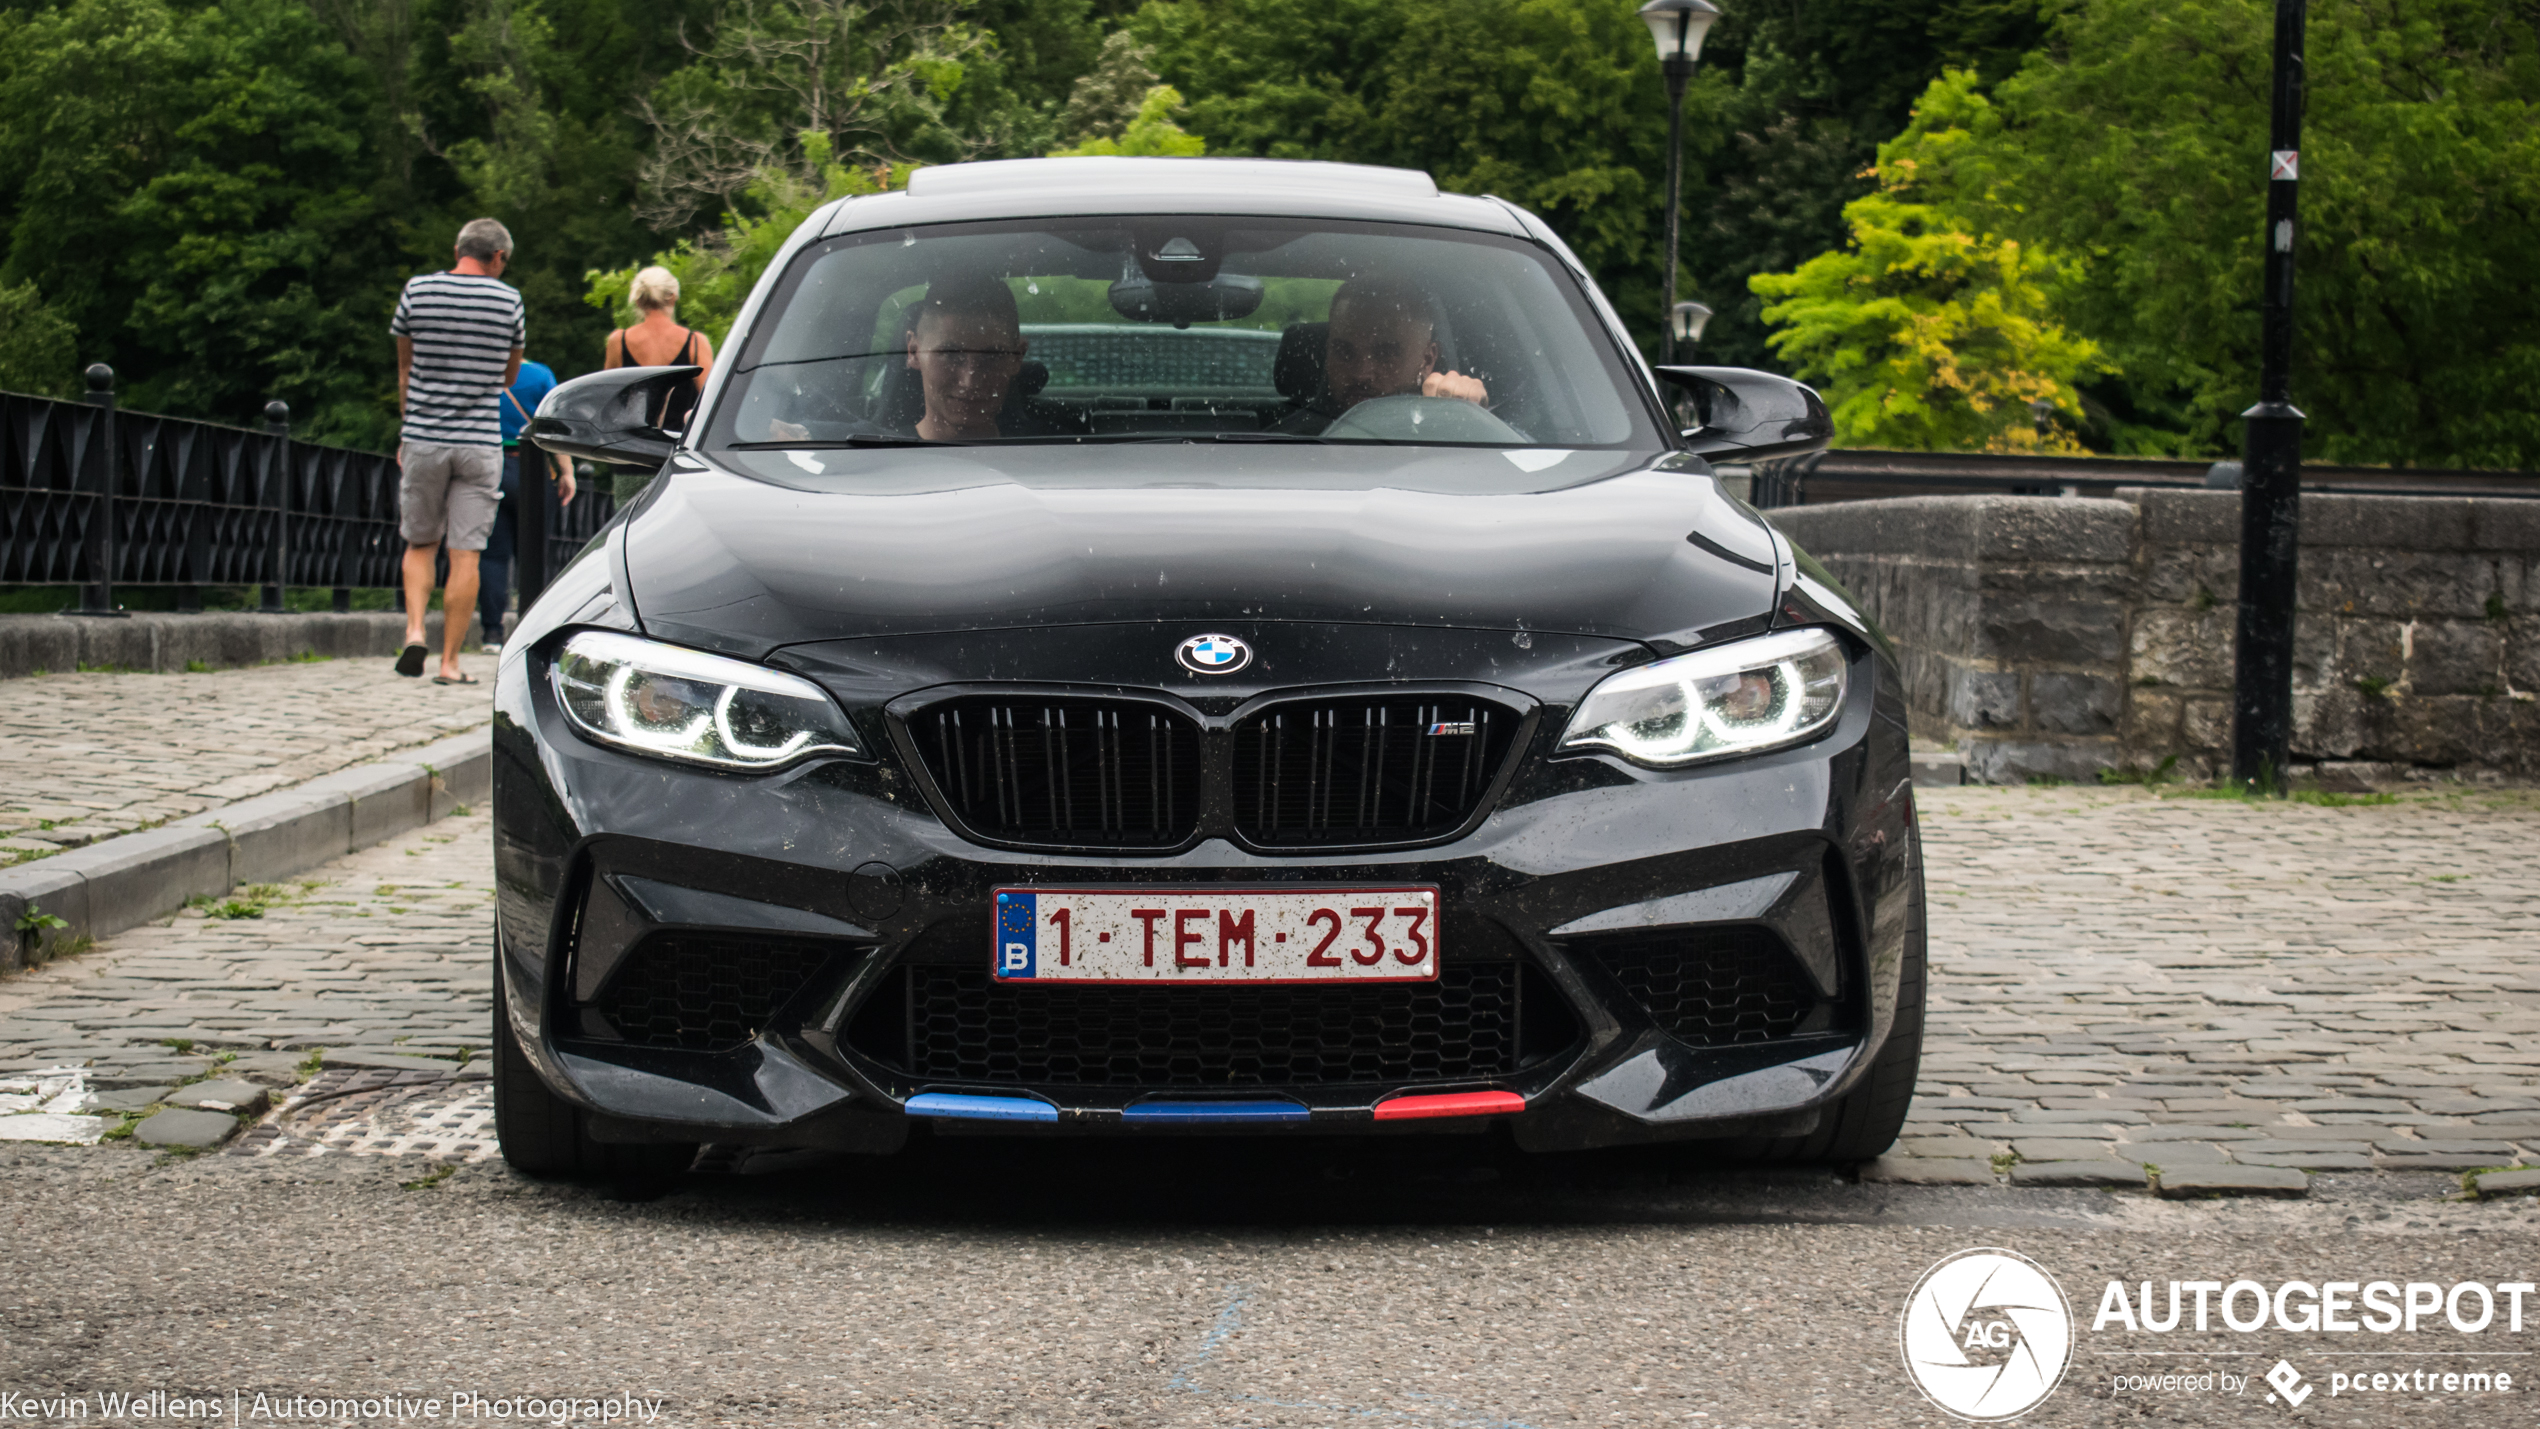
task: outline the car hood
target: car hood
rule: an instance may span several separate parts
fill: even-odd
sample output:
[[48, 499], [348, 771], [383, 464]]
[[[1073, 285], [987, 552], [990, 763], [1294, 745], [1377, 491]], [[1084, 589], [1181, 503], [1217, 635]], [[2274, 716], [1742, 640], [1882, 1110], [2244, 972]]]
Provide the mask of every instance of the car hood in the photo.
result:
[[731, 453], [730, 470], [690, 457], [674, 462], [627, 518], [625, 569], [640, 622], [659, 637], [758, 659], [781, 645], [846, 638], [1115, 622], [1287, 621], [1503, 629], [1629, 638], [1667, 649], [1759, 628], [1773, 607], [1778, 562], [1768, 530], [1695, 462], [1606, 452], [1382, 447], [1256, 447], [1180, 443]]

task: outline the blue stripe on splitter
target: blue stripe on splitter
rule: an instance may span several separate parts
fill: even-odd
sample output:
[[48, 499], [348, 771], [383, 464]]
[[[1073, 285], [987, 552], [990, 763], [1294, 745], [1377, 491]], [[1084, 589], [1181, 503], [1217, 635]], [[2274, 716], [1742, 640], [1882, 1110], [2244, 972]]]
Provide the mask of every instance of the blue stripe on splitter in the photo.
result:
[[905, 1109], [910, 1115], [975, 1120], [1054, 1123], [1058, 1120], [1058, 1109], [1050, 1104], [1029, 1098], [932, 1093], [924, 1093], [909, 1099]]

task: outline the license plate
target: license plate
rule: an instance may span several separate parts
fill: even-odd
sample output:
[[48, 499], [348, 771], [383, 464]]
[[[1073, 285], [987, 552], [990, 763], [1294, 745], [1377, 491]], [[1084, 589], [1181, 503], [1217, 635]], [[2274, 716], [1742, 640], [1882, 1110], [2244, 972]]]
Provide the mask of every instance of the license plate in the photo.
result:
[[999, 888], [992, 969], [999, 980], [1049, 983], [1402, 982], [1434, 980], [1438, 976], [1437, 891], [1433, 886], [1302, 890], [1228, 887], [1064, 888]]

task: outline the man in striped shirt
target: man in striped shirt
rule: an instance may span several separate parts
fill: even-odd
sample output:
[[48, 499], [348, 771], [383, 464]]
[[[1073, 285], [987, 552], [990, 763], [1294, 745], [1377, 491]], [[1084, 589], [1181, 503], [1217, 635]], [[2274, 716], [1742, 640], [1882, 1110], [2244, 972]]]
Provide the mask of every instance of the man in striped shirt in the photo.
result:
[[399, 398], [404, 420], [401, 436], [400, 529], [408, 547], [403, 567], [408, 623], [406, 644], [396, 664], [399, 675], [420, 677], [428, 657], [425, 623], [438, 549], [446, 543], [451, 567], [444, 597], [444, 647], [435, 683], [473, 684], [456, 659], [477, 599], [479, 559], [492, 530], [500, 496], [501, 454], [500, 395], [517, 377], [525, 344], [525, 314], [518, 291], [499, 280], [514, 245], [504, 225], [484, 217], [467, 223], [457, 235], [454, 269], [408, 280], [391, 324], [398, 351]]

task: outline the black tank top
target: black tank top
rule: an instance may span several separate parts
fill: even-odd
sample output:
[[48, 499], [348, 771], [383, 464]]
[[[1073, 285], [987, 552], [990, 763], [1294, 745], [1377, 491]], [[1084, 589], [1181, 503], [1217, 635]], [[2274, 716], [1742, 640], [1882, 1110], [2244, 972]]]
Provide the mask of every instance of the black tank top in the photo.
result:
[[[684, 432], [696, 408], [699, 395], [694, 380], [680, 383], [667, 393], [661, 407], [655, 415], [653, 425], [667, 432]], [[678, 366], [691, 365], [696, 333], [692, 330], [683, 329], [685, 336], [682, 347], [671, 365]], [[619, 330], [621, 364], [632, 365], [631, 350], [625, 339], [625, 330]]]

